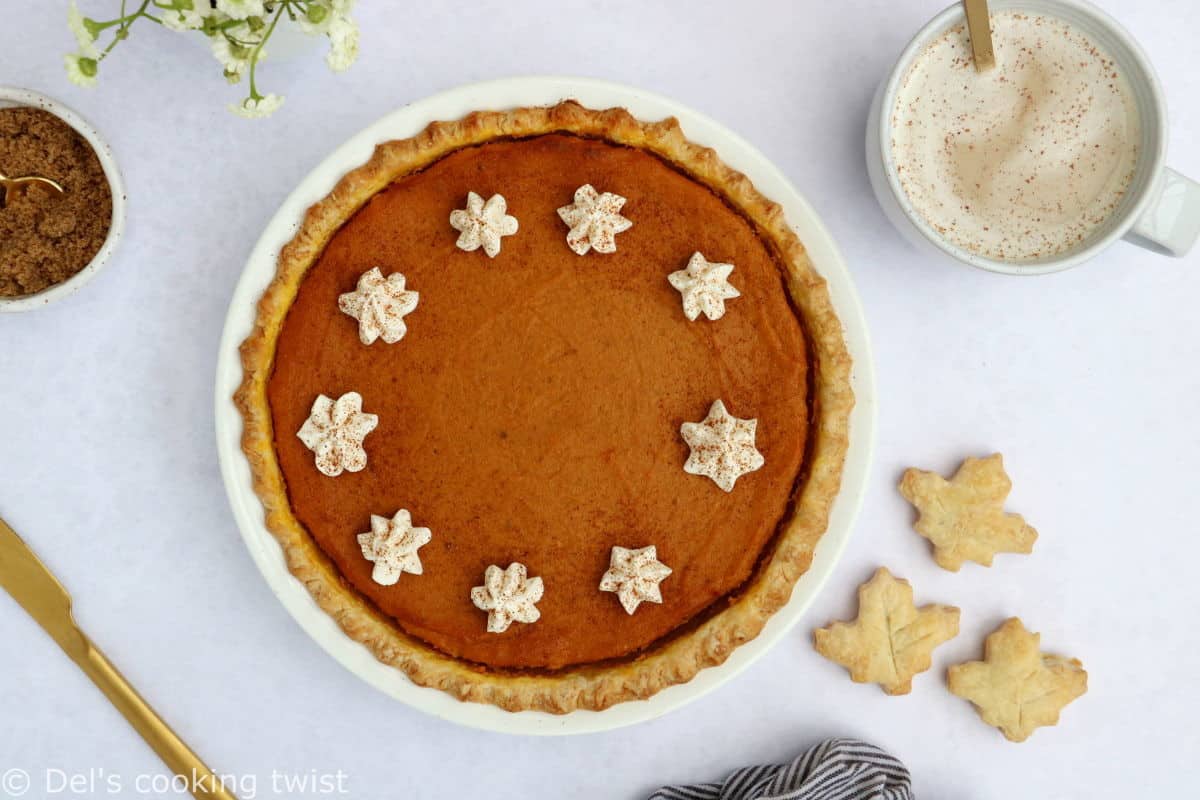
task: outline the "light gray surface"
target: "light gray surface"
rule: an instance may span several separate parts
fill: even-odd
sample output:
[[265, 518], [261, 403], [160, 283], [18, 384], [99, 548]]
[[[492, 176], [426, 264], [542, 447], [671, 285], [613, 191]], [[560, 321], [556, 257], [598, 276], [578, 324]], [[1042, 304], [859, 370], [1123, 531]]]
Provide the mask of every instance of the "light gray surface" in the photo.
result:
[[[0, 510], [73, 590], [80, 620], [150, 700], [219, 771], [258, 779], [252, 796], [273, 797], [270, 772], [344, 774], [350, 796], [446, 796], [474, 791], [498, 798], [539, 796], [638, 797], [663, 782], [713, 778], [747, 761], [789, 758], [821, 736], [855, 734], [892, 750], [912, 768], [920, 796], [961, 798], [1161, 796], [1193, 789], [1191, 757], [1200, 747], [1190, 714], [1200, 705], [1196, 564], [1200, 323], [1192, 308], [1200, 287], [1200, 254], [1175, 262], [1121, 244], [1081, 270], [1026, 281], [930, 264], [900, 242], [872, 201], [862, 162], [862, 131], [870, 93], [909, 35], [941, 6], [916, 0], [809, 4], [803, 14], [790, 3], [491, 3], [422, 9], [417, 3], [363, 5], [363, 59], [347, 74], [332, 77], [317, 56], [265, 67], [266, 85], [289, 96], [285, 110], [264, 124], [235, 119], [222, 109], [235, 96], [202, 46], [156, 29], [137, 32], [105, 65], [100, 87], [88, 93], [66, 84], [59, 61], [71, 43], [61, 10], [33, 0], [17, 0], [0, 32], [4, 81], [60, 96], [99, 126], [121, 159], [130, 195], [128, 237], [116, 259], [84, 292], [44, 311], [0, 318]], [[640, 85], [668, 94], [732, 126], [778, 163], [825, 218], [856, 276], [874, 337], [880, 396], [879, 444], [871, 489], [845, 559], [801, 627], [739, 679], [684, 710], [636, 728], [571, 740], [526, 740], [460, 729], [410, 710], [369, 689], [318, 650], [275, 601], [244, 550], [227, 508], [215, 461], [210, 393], [220, 321], [242, 261], [283, 195], [334, 145], [393, 107], [461, 82], [530, 73], [578, 73]], [[33, 623], [0, 597], [0, 771], [25, 768], [42, 791], [47, 768], [94, 776], [97, 797], [116, 775], [132, 798], [138, 774], [159, 775], [157, 760]], [[852, 683], [808, 644], [810, 627], [853, 614], [853, 587], [881, 563], [915, 582], [918, 600], [952, 602], [963, 608], [963, 630], [903, 699]], [[952, 574], [935, 567], [893, 482], [910, 462], [948, 472], [964, 454], [1002, 450], [1016, 485], [1011, 504], [1042, 531], [1035, 554]], [[941, 686], [944, 666], [978, 654], [984, 633], [1012, 613], [1042, 632], [1045, 648], [1082, 657], [1091, 675], [1091, 692], [1066, 710], [1061, 725], [1010, 745]], [[1171, 165], [1200, 176], [1200, 74], [1191, 55], [1200, 13], [1185, 1], [1108, 2], [1101, 4], [1125, 23], [1155, 58], [1171, 108]]]

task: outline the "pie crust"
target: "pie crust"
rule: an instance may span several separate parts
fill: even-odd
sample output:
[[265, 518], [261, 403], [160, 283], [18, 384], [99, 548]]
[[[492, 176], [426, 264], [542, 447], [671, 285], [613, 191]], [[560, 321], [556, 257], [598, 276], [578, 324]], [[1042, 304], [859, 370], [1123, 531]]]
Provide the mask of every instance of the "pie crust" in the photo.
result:
[[[253, 330], [240, 348], [245, 376], [234, 398], [245, 422], [241, 445], [252, 469], [254, 488], [264, 505], [266, 525], [282, 547], [290, 571], [350, 637], [368, 646], [380, 661], [399, 669], [418, 685], [437, 688], [465, 701], [489, 703], [510, 711], [529, 710], [563, 714], [577, 709], [601, 710], [621, 702], [646, 698], [669, 686], [689, 681], [702, 669], [723, 663], [734, 649], [754, 637], [790, 597], [795, 583], [811, 564], [814, 548], [827, 527], [830, 510], [839, 489], [848, 440], [848, 419], [855, 400], [850, 385], [851, 360], [824, 280], [813, 268], [802, 244], [789, 227], [780, 206], [759, 194], [748, 178], [723, 164], [713, 150], [688, 142], [675, 118], [645, 124], [623, 109], [590, 110], [571, 100], [555, 105], [473, 113], [458, 121], [434, 122], [414, 137], [379, 144], [368, 162], [344, 176], [327, 196], [309, 209], [294, 238], [281, 249], [276, 274], [260, 301]], [[304, 278], [337, 230], [374, 196], [393, 182], [459, 149], [495, 140], [528, 138], [552, 133], [568, 133], [649, 151], [713, 191], [749, 220], [786, 269], [785, 286], [802, 320], [808, 346], [811, 420], [805, 465], [789, 514], [750, 580], [718, 610], [688, 629], [624, 660], [547, 671], [493, 669], [454, 658], [405, 633], [349, 585], [292, 512], [275, 449], [267, 387], [283, 322]]]

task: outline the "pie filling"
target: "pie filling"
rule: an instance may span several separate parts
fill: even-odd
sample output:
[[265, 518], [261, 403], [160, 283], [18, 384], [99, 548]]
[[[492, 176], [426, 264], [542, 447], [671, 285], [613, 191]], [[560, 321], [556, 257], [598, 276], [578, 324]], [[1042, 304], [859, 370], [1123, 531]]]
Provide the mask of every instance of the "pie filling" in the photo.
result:
[[[790, 508], [803, 474], [810, 418], [809, 367], [804, 328], [789, 299], [776, 251], [720, 196], [649, 152], [568, 134], [549, 134], [464, 148], [390, 184], [341, 227], [306, 274], [280, 331], [267, 388], [276, 453], [294, 515], [353, 588], [408, 634], [455, 658], [501, 670], [548, 670], [627, 659], [718, 610], [751, 578]], [[739, 476], [729, 492], [704, 475], [684, 471], [691, 452], [680, 427], [705, 420], [716, 399], [738, 420], [757, 420], [754, 441], [762, 466]], [[299, 436], [319, 395], [337, 401], [349, 392], [361, 395], [361, 412], [378, 418], [364, 440], [366, 467], [329, 476]], [[490, 566], [505, 570], [514, 563], [542, 582], [535, 622], [513, 621], [501, 632], [489, 632], [489, 616], [471, 601]], [[588, 185], [626, 199], [620, 213], [633, 224], [616, 232], [613, 252], [573, 250], [562, 210]], [[382, 277], [403, 273], [396, 296], [405, 298], [404, 330], [381, 328], [363, 339], [357, 319], [339, 310], [339, 300], [376, 266]], [[677, 274], [698, 254], [693, 277], [734, 265], [722, 290], [724, 315], [685, 313]], [[408, 568], [380, 566], [364, 556], [364, 532], [381, 542], [401, 509], [406, 525], [429, 530], [406, 550]], [[466, 214], [491, 214], [504, 236], [476, 235]], [[649, 586], [618, 593], [620, 575], [652, 577], [662, 599]], [[476, 250], [458, 246], [459, 229]]]

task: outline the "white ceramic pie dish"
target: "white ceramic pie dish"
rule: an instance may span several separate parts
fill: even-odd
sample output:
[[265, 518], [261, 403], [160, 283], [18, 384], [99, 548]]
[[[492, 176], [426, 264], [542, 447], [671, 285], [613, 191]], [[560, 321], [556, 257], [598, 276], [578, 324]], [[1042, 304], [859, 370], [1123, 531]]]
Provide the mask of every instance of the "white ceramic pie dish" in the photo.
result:
[[0, 108], [19, 107], [40, 108], [60, 118], [81, 135], [96, 153], [110, 187], [112, 199], [112, 214], [109, 231], [100, 249], [88, 264], [73, 276], [36, 293], [17, 297], [0, 297], [0, 313], [34, 310], [71, 295], [88, 283], [110, 260], [124, 234], [126, 196], [122, 177], [111, 149], [95, 128], [76, 112], [57, 100], [30, 90], [0, 86]]
[[[215, 387], [217, 448], [224, 480], [235, 518], [255, 562], [284, 606], [316, 642], [362, 680], [415, 708], [459, 724], [506, 733], [533, 735], [564, 735], [608, 730], [653, 719], [696, 699], [737, 675], [791, 630], [825, 582], [843, 550], [860, 506], [873, 451], [876, 402], [868, 336], [862, 310], [848, 271], [830, 235], [813, 210], [776, 167], [748, 143], [714, 121], [667, 98], [638, 89], [591, 79], [532, 77], [500, 80], [464, 86], [422, 100], [389, 114], [348, 140], [312, 171], [286, 199], [256, 244], [233, 294], [220, 345]], [[640, 119], [653, 120], [675, 115], [690, 140], [715, 148], [726, 163], [748, 175], [763, 194], [781, 204], [819, 272], [828, 280], [832, 299], [845, 328], [847, 345], [854, 360], [853, 385], [857, 401], [851, 420], [851, 434], [842, 487], [810, 570], [799, 580], [788, 604], [771, 618], [760, 636], [735, 650], [725, 664], [705, 670], [688, 683], [671, 687], [646, 700], [619, 704], [603, 711], [578, 710], [562, 716], [533, 711], [507, 712], [493, 706], [458, 701], [444, 692], [414, 685], [403, 673], [378, 661], [366, 647], [346, 636], [287, 569], [280, 547], [264, 525], [262, 505], [253, 490], [249, 465], [241, 450], [242, 418], [231, 399], [242, 378], [238, 348], [253, 326], [257, 300], [274, 275], [279, 249], [294, 235], [306, 209], [326, 195], [342, 175], [365, 162], [378, 142], [414, 135], [432, 120], [458, 119], [471, 111], [551, 104], [570, 97], [591, 108], [624, 107]]]

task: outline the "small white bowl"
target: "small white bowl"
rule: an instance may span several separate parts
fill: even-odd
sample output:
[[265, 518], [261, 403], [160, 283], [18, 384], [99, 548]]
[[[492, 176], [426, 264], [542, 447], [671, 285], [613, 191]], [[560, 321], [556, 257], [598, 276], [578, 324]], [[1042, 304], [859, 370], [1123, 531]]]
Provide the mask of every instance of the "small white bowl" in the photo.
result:
[[112, 215], [108, 234], [101, 247], [88, 265], [71, 277], [34, 294], [17, 297], [0, 297], [0, 312], [16, 312], [37, 309], [71, 295], [92, 279], [110, 259], [124, 233], [126, 197], [122, 178], [111, 149], [92, 125], [74, 111], [57, 100], [29, 90], [0, 86], [0, 108], [23, 107], [39, 108], [60, 118], [81, 135], [97, 154], [111, 191], [112, 199]]

